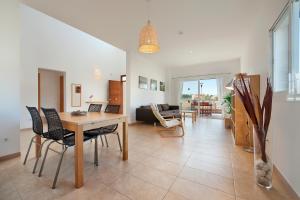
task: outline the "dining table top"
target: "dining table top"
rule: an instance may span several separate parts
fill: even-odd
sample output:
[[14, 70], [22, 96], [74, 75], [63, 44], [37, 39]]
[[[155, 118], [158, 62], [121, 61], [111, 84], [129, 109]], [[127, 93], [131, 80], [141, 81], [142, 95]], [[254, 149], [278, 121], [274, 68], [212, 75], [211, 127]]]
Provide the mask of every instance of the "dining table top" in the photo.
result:
[[61, 112], [63, 113], [59, 113], [59, 115], [61, 119], [62, 122], [66, 122], [78, 125], [83, 125], [89, 123], [95, 123], [99, 122], [106, 121], [123, 118], [126, 118], [126, 115], [122, 114], [117, 114], [101, 112], [89, 112], [85, 115], [81, 116], [75, 116], [68, 112]]

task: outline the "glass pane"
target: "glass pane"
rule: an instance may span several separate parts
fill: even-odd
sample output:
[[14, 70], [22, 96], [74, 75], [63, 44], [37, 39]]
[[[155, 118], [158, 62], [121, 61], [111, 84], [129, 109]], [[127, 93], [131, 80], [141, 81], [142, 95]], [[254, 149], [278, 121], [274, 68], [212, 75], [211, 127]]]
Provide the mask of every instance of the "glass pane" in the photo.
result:
[[274, 90], [278, 92], [281, 91], [285, 91], [288, 89], [289, 69], [289, 16], [287, 12], [282, 18], [275, 30], [274, 29], [273, 36], [273, 43], [274, 47], [273, 51], [274, 55], [273, 75], [274, 81]]
[[198, 101], [198, 82], [197, 80], [195, 81], [184, 81], [182, 87], [182, 94], [180, 100], [180, 102], [182, 109], [191, 109], [191, 105], [193, 101]]
[[203, 84], [202, 89], [202, 91], [200, 91], [201, 96], [201, 100], [204, 101], [218, 101], [218, 93], [217, 80], [215, 79], [209, 79], [205, 80], [201, 80], [199, 81]]
[[300, 36], [300, 32], [299, 7], [299, 2], [294, 1], [292, 5], [292, 24], [291, 29], [292, 35], [292, 39], [291, 43], [292, 47], [292, 66], [290, 71], [289, 80], [289, 94], [288, 99], [291, 100], [299, 100], [300, 94], [300, 73], [299, 52], [299, 48], [300, 44], [299, 40]]

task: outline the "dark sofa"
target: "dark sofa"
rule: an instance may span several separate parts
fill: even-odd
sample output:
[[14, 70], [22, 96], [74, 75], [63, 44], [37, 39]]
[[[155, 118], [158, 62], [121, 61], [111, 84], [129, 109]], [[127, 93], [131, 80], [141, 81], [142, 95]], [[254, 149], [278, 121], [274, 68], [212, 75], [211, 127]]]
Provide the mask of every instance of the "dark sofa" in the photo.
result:
[[[158, 122], [157, 118], [155, 117], [153, 113], [150, 105], [145, 105], [147, 106], [142, 106], [136, 109], [136, 121], [142, 121], [148, 123], [153, 123]], [[179, 118], [181, 117], [179, 109], [179, 106], [174, 105], [162, 104], [157, 104], [157, 106], [161, 115], [165, 118], [172, 118], [174, 117]]]

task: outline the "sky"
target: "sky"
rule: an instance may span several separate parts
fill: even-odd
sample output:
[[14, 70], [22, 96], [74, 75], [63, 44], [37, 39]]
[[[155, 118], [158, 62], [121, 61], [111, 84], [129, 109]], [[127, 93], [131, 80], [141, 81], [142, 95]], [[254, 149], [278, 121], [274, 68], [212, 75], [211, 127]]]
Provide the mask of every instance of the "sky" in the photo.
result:
[[[217, 80], [215, 79], [210, 79], [206, 80], [201, 80], [201, 81], [203, 84], [202, 90], [202, 94], [218, 95], [217, 94]], [[198, 82], [197, 80], [195, 81], [184, 81], [183, 84], [183, 90], [182, 94], [198, 94]]]

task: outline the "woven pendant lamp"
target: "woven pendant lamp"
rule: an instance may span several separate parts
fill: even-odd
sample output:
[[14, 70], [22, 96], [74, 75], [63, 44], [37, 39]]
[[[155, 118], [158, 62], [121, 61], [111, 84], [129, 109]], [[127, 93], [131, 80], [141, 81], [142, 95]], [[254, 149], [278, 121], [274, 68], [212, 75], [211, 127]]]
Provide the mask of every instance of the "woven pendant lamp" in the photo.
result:
[[139, 46], [139, 52], [144, 53], [155, 53], [159, 51], [160, 49], [157, 38], [157, 34], [154, 27], [151, 24], [150, 20], [148, 20], [147, 25], [143, 27], [140, 33]]

